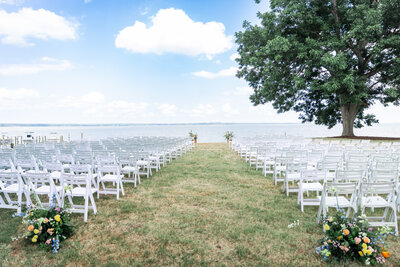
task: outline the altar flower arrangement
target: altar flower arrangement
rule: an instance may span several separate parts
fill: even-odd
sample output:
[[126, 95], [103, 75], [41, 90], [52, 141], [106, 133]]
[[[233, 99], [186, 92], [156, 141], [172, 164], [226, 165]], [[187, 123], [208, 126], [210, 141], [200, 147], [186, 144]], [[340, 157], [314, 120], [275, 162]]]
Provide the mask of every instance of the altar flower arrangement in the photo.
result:
[[70, 213], [64, 209], [56, 206], [55, 203], [55, 196], [53, 196], [53, 204], [46, 208], [33, 205], [29, 207], [25, 213], [17, 214], [13, 217], [22, 217], [22, 222], [26, 227], [26, 232], [22, 237], [32, 243], [37, 244], [42, 248], [50, 250], [54, 253], [57, 253], [60, 247], [60, 242], [65, 240], [73, 234], [73, 227], [70, 222]]
[[365, 215], [355, 216], [355, 218], [346, 218], [344, 211], [339, 210], [336, 215], [323, 219], [323, 227], [325, 235], [319, 242], [320, 245], [316, 248], [316, 253], [321, 256], [323, 261], [328, 262], [336, 262], [349, 263], [353, 261], [357, 261], [365, 265], [371, 265], [384, 264], [386, 260], [390, 255], [384, 240], [388, 234], [393, 234], [390, 228], [384, 227], [374, 228], [369, 225]]

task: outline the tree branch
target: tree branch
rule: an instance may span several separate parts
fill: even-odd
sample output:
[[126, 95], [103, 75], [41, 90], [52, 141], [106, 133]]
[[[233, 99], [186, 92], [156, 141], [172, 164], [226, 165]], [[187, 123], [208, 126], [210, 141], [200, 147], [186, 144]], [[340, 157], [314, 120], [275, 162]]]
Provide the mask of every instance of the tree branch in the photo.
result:
[[338, 27], [339, 23], [339, 18], [337, 4], [336, 0], [332, 0], [332, 5], [333, 9], [332, 12], [334, 16], [334, 20], [336, 25], [335, 24], [335, 28], [336, 34], [338, 39], [340, 39], [340, 31]]

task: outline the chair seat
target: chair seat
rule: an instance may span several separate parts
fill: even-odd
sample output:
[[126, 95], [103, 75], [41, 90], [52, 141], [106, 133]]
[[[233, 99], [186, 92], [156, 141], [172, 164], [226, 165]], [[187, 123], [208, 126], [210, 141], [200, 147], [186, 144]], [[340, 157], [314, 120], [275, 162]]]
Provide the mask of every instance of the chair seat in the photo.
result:
[[[66, 195], [69, 196], [86, 196], [86, 188], [84, 187], [76, 187], [71, 190], [73, 191], [67, 191]], [[97, 189], [95, 188], [91, 188], [91, 192], [94, 193], [98, 192], [97, 191]]]
[[[18, 184], [14, 184], [4, 187], [4, 185], [0, 185], [0, 189], [4, 192], [9, 193], [18, 193]], [[27, 187], [28, 186], [24, 185], [24, 188], [27, 189]]]
[[[49, 194], [51, 193], [50, 186], [42, 186], [37, 188], [36, 187], [35, 192], [38, 194]], [[62, 191], [62, 186], [56, 186], [56, 191], [58, 192]]]
[[292, 180], [300, 180], [300, 178], [301, 174], [299, 173], [288, 173], [286, 176], [287, 179]]
[[[341, 208], [352, 207], [352, 206], [349, 200], [346, 198], [342, 196], [334, 197], [330, 197], [330, 196], [325, 198], [325, 202], [327, 207], [335, 207], [339, 206], [339, 208]], [[321, 199], [321, 196], [317, 196], [318, 199]]]
[[136, 167], [130, 166], [126, 166], [121, 169], [123, 171], [131, 172], [135, 172], [136, 171]]
[[371, 196], [369, 197], [362, 197], [362, 206], [365, 207], [385, 207], [390, 206], [388, 202], [383, 198], [380, 196]]
[[136, 164], [141, 165], [147, 165], [150, 163], [148, 161], [140, 160], [136, 162], [138, 163]]
[[[117, 182], [118, 180], [118, 176], [114, 174], [107, 174], [99, 178], [101, 182], [102, 181], [104, 182], [106, 181], [113, 182]], [[121, 176], [120, 174], [119, 179], [123, 178], [122, 174]]]
[[305, 191], [322, 191], [324, 186], [319, 183], [303, 183], [302, 186], [302, 190]]
[[53, 171], [55, 172], [51, 172], [50, 177], [54, 179], [61, 179], [61, 172], [57, 171]]

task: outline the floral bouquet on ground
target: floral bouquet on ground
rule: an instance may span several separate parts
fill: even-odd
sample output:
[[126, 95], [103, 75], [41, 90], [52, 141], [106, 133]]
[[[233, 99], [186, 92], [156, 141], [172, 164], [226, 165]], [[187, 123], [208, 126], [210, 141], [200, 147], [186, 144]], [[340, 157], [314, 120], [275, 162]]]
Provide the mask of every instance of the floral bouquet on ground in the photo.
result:
[[325, 236], [319, 241], [321, 245], [316, 248], [316, 253], [322, 257], [325, 262], [345, 262], [358, 261], [366, 265], [375, 265], [385, 263], [385, 258], [389, 258], [389, 253], [384, 246], [384, 239], [388, 234], [392, 234], [390, 229], [386, 227], [374, 228], [369, 225], [365, 215], [359, 216], [355, 216], [355, 218], [347, 218], [342, 210], [335, 215], [324, 220], [324, 226]]
[[22, 217], [22, 223], [26, 225], [26, 229], [27, 231], [23, 237], [29, 241], [29, 242], [39, 244], [41, 248], [51, 249], [53, 253], [57, 253], [59, 249], [59, 243], [69, 237], [73, 234], [73, 227], [70, 223], [70, 213], [62, 208], [56, 207], [54, 197], [53, 195], [53, 204], [48, 208], [33, 206], [29, 207], [25, 213], [14, 215]]

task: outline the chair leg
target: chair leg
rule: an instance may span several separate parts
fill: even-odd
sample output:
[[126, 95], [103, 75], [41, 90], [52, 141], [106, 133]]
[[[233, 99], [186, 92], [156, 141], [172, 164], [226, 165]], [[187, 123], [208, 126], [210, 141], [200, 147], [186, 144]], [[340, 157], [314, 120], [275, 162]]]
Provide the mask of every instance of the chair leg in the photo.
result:
[[93, 208], [94, 214], [97, 214], [97, 209], [94, 199], [93, 194], [91, 194], [89, 195], [91, 203], [91, 204]]
[[88, 206], [89, 198], [87, 194], [86, 194], [85, 198], [85, 202], [84, 215], [84, 222], [87, 222], [88, 214]]

